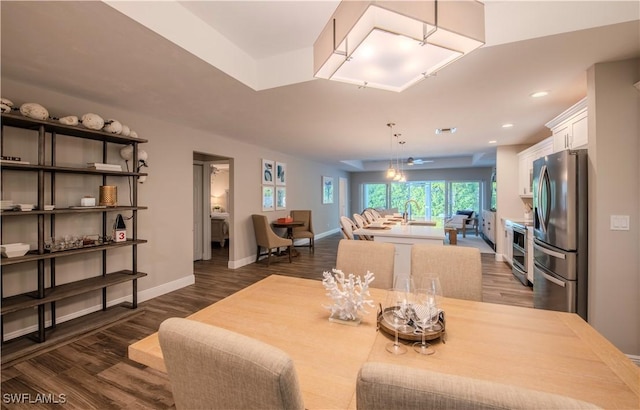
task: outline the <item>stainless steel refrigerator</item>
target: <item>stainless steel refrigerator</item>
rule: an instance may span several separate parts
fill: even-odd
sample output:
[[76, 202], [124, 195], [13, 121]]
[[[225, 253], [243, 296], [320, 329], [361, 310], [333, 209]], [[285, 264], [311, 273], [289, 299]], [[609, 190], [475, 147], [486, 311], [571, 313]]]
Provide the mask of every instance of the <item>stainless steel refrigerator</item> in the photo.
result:
[[533, 193], [534, 197], [534, 307], [544, 309], [578, 313], [583, 319], [587, 320], [588, 240], [587, 150], [566, 150], [537, 159], [534, 163]]

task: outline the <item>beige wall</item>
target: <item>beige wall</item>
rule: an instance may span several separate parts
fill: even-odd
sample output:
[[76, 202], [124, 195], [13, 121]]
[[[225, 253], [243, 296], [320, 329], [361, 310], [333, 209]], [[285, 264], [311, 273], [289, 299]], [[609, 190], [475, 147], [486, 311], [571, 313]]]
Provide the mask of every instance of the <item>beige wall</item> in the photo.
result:
[[[589, 322], [610, 341], [627, 354], [640, 355], [640, 165], [640, 118], [640, 92], [632, 86], [640, 79], [640, 59], [619, 62], [596, 64], [588, 70], [589, 148], [589, 311]], [[630, 215], [630, 231], [610, 231], [610, 215]]]
[[[193, 199], [192, 174], [193, 152], [209, 153], [231, 158], [231, 231], [230, 266], [237, 267], [255, 261], [256, 248], [250, 214], [261, 213], [261, 182], [260, 177], [261, 157], [287, 163], [287, 206], [291, 209], [312, 209], [316, 236], [337, 232], [339, 216], [337, 181], [339, 177], [347, 177], [346, 173], [328, 165], [238, 142], [231, 136], [227, 137], [170, 123], [170, 113], [162, 113], [154, 119], [112, 106], [102, 105], [61, 93], [18, 82], [2, 77], [2, 96], [11, 100], [18, 105], [25, 102], [37, 102], [45, 106], [53, 116], [76, 115], [94, 112], [106, 118], [117, 118], [150, 142], [141, 146], [149, 153], [149, 176], [144, 184], [139, 185], [139, 204], [150, 208], [139, 212], [138, 235], [149, 242], [138, 247], [139, 270], [150, 274], [139, 281], [139, 301], [145, 300], [189, 284], [193, 282]], [[70, 319], [79, 309], [93, 310], [99, 303], [99, 297], [88, 300], [80, 298], [58, 309], [59, 318]], [[321, 175], [333, 176], [336, 187], [333, 204], [323, 205], [321, 201]], [[99, 265], [92, 261], [89, 268], [84, 261], [75, 261], [68, 275], [77, 278], [91, 276]], [[34, 322], [21, 318], [12, 323], [6, 323], [5, 333], [10, 334]], [[131, 291], [131, 286], [120, 286], [109, 292], [111, 298], [127, 298]], [[272, 220], [286, 215], [288, 210], [264, 213]], [[85, 188], [80, 186], [76, 191], [69, 191], [64, 195], [83, 196]], [[59, 282], [67, 281], [60, 275]], [[23, 286], [34, 286], [31, 282]]]

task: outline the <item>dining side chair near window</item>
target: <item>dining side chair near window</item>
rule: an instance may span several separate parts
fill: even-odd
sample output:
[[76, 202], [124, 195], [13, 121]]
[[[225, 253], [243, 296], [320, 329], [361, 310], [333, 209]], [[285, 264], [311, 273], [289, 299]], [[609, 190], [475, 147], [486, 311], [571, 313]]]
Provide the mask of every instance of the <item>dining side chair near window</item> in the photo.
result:
[[375, 278], [370, 286], [375, 288], [388, 289], [393, 287], [394, 270], [395, 248], [394, 244], [371, 241], [358, 241], [340, 240], [338, 247], [336, 261], [336, 269], [340, 270], [347, 275], [353, 273], [354, 275], [364, 277], [368, 270], [373, 273]]
[[[365, 218], [361, 215], [357, 213], [353, 213], [353, 220], [357, 228], [364, 228], [367, 224]], [[364, 240], [373, 240], [373, 238], [367, 235], [358, 235], [358, 238]]]
[[420, 278], [424, 276], [438, 276], [442, 287], [443, 296], [447, 297], [477, 301], [482, 301], [482, 266], [480, 253], [477, 248], [454, 246], [440, 246], [421, 244], [413, 244], [411, 250], [411, 274], [417, 286], [420, 282]]
[[349, 218], [345, 216], [341, 216], [340, 219], [341, 230], [343, 235], [345, 239], [350, 240], [354, 240], [355, 238], [353, 231], [357, 228], [357, 227], [353, 221]]
[[308, 239], [309, 241], [307, 245], [293, 245], [296, 246], [300, 246], [309, 247], [310, 252], [314, 252], [314, 234], [312, 220], [312, 214], [311, 210], [292, 210], [290, 214], [293, 220], [296, 221], [304, 222], [304, 225], [299, 227], [294, 227], [292, 231], [292, 238], [295, 242], [296, 239]]
[[[252, 217], [257, 247], [257, 251], [256, 262], [258, 262], [261, 256], [267, 256], [267, 266], [269, 266], [273, 248], [276, 249], [276, 254], [282, 246], [288, 248], [289, 261], [291, 264], [291, 258], [293, 243], [291, 239], [281, 237], [276, 234], [271, 227], [266, 216], [258, 214], [254, 214]], [[261, 253], [261, 248], [265, 249], [266, 253]]]
[[161, 323], [158, 334], [161, 348], [167, 370], [175, 403], [176, 409], [305, 409], [297, 375], [292, 359], [282, 350], [252, 338], [218, 327], [182, 318], [170, 318]]
[[384, 410], [393, 408], [407, 410], [430, 409], [513, 409], [517, 410], [542, 409], [600, 409], [596, 405], [564, 396], [532, 390], [526, 388], [442, 373], [392, 364], [373, 362], [366, 362], [358, 373], [356, 387], [356, 406], [358, 410]]

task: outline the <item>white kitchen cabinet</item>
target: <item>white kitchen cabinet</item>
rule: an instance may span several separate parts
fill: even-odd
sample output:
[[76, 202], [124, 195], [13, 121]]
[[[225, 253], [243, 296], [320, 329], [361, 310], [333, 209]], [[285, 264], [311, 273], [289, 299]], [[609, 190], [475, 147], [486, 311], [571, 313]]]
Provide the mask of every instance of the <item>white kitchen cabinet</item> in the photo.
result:
[[508, 220], [505, 220], [505, 228], [504, 233], [505, 237], [504, 248], [504, 252], [503, 256], [507, 263], [511, 266], [513, 266], [513, 230], [512, 221]]
[[518, 153], [519, 163], [519, 187], [518, 194], [522, 197], [532, 197], [533, 175], [533, 162], [537, 159], [550, 154], [553, 153], [553, 145], [554, 141], [553, 137], [550, 137]]
[[553, 143], [553, 152], [558, 152], [567, 149], [575, 149], [584, 148], [588, 145], [587, 106], [587, 102], [586, 97], [546, 124], [547, 127], [552, 131]]
[[534, 238], [533, 227], [529, 226], [527, 229], [527, 262], [526, 260], [527, 277], [528, 281], [533, 284], [534, 280]]
[[495, 212], [487, 210], [482, 210], [482, 232], [486, 239], [490, 241], [495, 244], [495, 236], [496, 216]]

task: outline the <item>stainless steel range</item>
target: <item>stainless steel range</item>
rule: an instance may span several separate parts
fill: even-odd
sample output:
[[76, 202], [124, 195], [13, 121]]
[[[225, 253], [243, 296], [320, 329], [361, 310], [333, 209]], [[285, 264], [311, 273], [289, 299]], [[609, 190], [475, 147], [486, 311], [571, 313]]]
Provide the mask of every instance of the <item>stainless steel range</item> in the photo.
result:
[[513, 259], [512, 271], [515, 277], [525, 285], [528, 285], [527, 272], [527, 229], [524, 225], [513, 223], [513, 244], [512, 242], [513, 253], [512, 257]]

